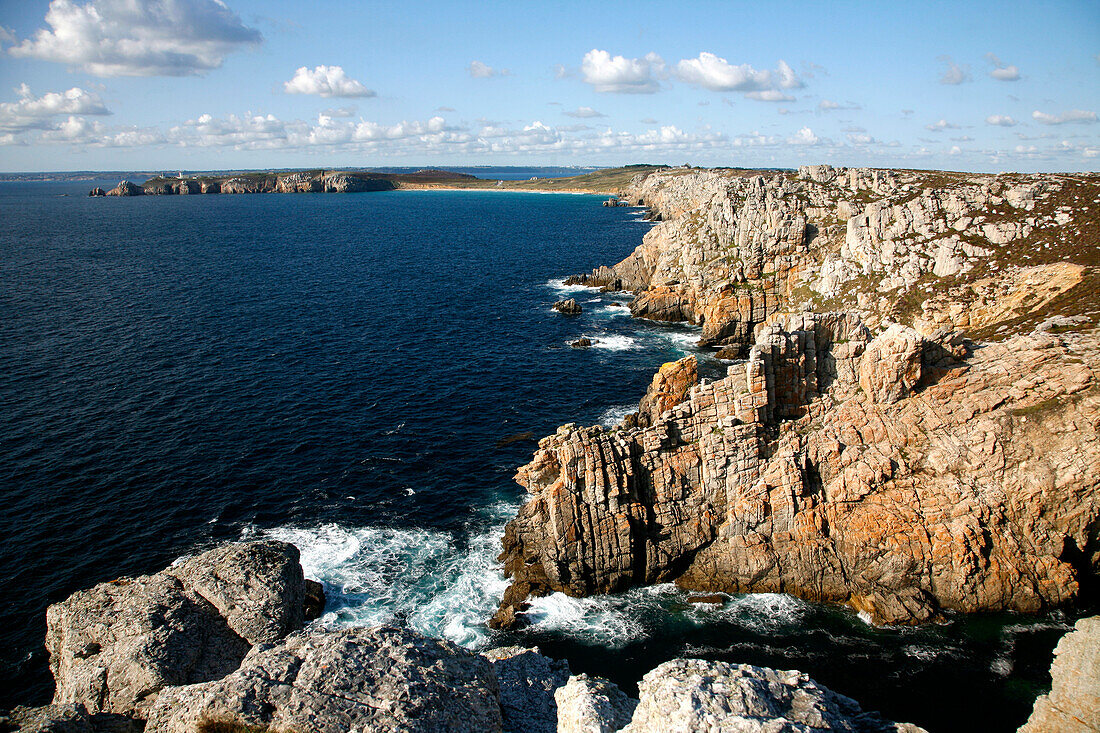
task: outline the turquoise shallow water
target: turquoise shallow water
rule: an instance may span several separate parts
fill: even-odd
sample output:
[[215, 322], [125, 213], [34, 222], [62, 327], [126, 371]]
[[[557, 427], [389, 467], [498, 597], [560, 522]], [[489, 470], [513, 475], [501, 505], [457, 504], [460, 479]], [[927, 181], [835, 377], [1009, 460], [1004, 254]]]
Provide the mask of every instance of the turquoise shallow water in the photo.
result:
[[[534, 627], [516, 635], [492, 635], [483, 625], [504, 586], [495, 564], [502, 526], [523, 498], [511, 475], [530, 457], [535, 442], [511, 437], [549, 434], [561, 422], [615, 422], [637, 402], [658, 363], [693, 352], [693, 329], [633, 321], [617, 306], [624, 298], [560, 286], [560, 277], [623, 258], [647, 229], [634, 209], [602, 208], [599, 197], [478, 192], [398, 192], [341, 196], [238, 196], [87, 199], [89, 183], [0, 184], [0, 488], [8, 513], [0, 570], [6, 603], [0, 608], [0, 705], [48, 700], [51, 685], [41, 644], [45, 606], [97, 581], [158, 570], [181, 555], [240, 537], [276, 536], [301, 546], [307, 571], [326, 582], [331, 599], [322, 623], [335, 626], [397, 620], [472, 647], [498, 643], [536, 643], [581, 670], [610, 676], [628, 687], [661, 660], [686, 654], [800, 669], [890, 715], [943, 730], [981, 720], [1007, 731], [1025, 718], [1066, 618], [979, 617], [923, 630], [872, 630], [847, 612], [769, 595], [741, 597], [721, 608], [693, 606], [671, 586], [582, 601], [556, 596], [537, 602]], [[586, 308], [576, 319], [552, 312], [552, 302], [568, 293]], [[584, 334], [601, 340], [597, 349], [573, 350], [566, 343]], [[703, 354], [704, 370], [719, 374], [724, 366]]]

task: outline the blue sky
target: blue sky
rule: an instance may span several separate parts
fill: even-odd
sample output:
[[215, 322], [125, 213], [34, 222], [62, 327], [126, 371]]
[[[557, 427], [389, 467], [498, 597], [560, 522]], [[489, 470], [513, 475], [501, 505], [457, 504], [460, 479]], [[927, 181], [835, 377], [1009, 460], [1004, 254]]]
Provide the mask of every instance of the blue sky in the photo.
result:
[[605, 165], [656, 162], [755, 167], [814, 163], [987, 171], [1100, 169], [1100, 6], [1098, 2], [805, 3], [665, 2], [256, 2], [241, 0], [1, 0], [0, 5], [0, 170], [183, 169], [413, 165]]

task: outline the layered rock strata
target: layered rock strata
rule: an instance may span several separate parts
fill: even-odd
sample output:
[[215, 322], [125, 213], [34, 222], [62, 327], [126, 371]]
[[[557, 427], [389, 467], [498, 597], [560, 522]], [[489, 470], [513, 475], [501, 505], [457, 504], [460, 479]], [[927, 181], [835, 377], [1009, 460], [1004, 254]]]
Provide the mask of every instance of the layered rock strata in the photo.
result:
[[835, 313], [778, 316], [759, 326], [748, 360], [731, 366], [725, 379], [696, 383], [673, 405], [658, 378], [641, 406], [661, 405], [662, 412], [646, 427], [564, 427], [541, 441], [533, 460], [516, 474], [530, 498], [505, 530], [503, 561], [515, 584], [506, 594], [496, 623], [515, 623], [526, 595], [555, 591], [580, 596], [673, 580], [689, 589], [731, 592], [787, 592], [810, 600], [847, 603], [882, 624], [932, 620], [941, 609], [1035, 611], [1075, 600], [1082, 575], [1096, 572], [1100, 519], [1100, 439], [1100, 341], [1094, 335], [1031, 333], [973, 350], [954, 333], [931, 339], [898, 324], [874, 337], [856, 315]]

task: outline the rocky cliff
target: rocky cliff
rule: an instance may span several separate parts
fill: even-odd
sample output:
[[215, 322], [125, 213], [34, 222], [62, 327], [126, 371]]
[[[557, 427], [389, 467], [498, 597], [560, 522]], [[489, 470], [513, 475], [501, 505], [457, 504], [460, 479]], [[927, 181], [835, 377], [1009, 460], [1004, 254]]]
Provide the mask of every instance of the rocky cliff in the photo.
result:
[[1049, 694], [1040, 696], [1035, 702], [1033, 712], [1026, 723], [1019, 729], [1020, 733], [1091, 733], [1100, 729], [1100, 617], [1079, 619], [1072, 631], [1062, 638], [1054, 652], [1055, 658], [1051, 667], [1052, 687]]
[[808, 166], [794, 173], [670, 170], [636, 178], [622, 198], [650, 206], [659, 222], [628, 259], [572, 281], [637, 292], [631, 307], [635, 316], [697, 323], [704, 343], [744, 357], [723, 379], [670, 389], [659, 373], [637, 416], [614, 428], [562, 426], [516, 475], [531, 496], [505, 531], [503, 561], [514, 580], [493, 623], [516, 624], [526, 595], [556, 591], [582, 596], [671, 580], [695, 590], [789, 593], [812, 600], [846, 603], [881, 623], [908, 623], [934, 619], [942, 610], [1038, 610], [1075, 601], [1100, 568], [1100, 338], [1096, 329], [1100, 256], [1100, 176], [986, 176]]

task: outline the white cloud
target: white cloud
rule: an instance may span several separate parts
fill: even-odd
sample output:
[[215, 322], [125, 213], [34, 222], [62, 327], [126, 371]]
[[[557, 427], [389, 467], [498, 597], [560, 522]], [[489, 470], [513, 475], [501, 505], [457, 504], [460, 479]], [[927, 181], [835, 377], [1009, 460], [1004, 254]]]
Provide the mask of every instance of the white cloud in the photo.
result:
[[768, 90], [748, 92], [744, 97], [758, 101], [775, 102], [794, 101], [795, 98], [779, 90], [772, 89]]
[[581, 106], [572, 111], [563, 111], [564, 115], [576, 118], [592, 118], [605, 117], [606, 115], [597, 111], [590, 107], [585, 106]]
[[472, 78], [490, 78], [496, 76], [505, 76], [510, 75], [510, 71], [506, 69], [496, 69], [478, 60], [473, 60], [466, 69]]
[[50, 129], [57, 126], [50, 118], [59, 115], [107, 115], [111, 114], [97, 94], [75, 87], [63, 92], [50, 92], [36, 98], [27, 85], [23, 83], [17, 90], [19, 102], [0, 103], [0, 131], [13, 132], [35, 129]]
[[1002, 81], [1016, 81], [1020, 79], [1020, 73], [1018, 67], [1014, 65], [1008, 65], [1001, 61], [997, 56], [992, 53], [986, 53], [986, 59], [996, 67], [988, 74], [993, 78]]
[[947, 129], [959, 129], [959, 126], [948, 122], [944, 119], [940, 119], [939, 121], [926, 125], [925, 128], [931, 131], [938, 132]]
[[359, 97], [372, 97], [376, 94], [359, 81], [349, 77], [341, 66], [320, 65], [310, 69], [305, 66], [298, 68], [292, 79], [284, 83], [284, 91], [289, 94], [315, 95], [327, 98], [336, 97], [352, 98]]
[[642, 58], [626, 58], [622, 56], [611, 56], [607, 51], [593, 49], [584, 55], [581, 67], [583, 80], [594, 87], [594, 91], [608, 93], [655, 93], [659, 88], [656, 76], [663, 74], [665, 69], [665, 63], [658, 54], [650, 53]]
[[880, 142], [868, 134], [860, 132], [849, 132], [846, 136], [849, 142], [853, 145], [866, 145], [875, 144]]
[[947, 67], [942, 74], [940, 78], [940, 83], [947, 85], [958, 85], [971, 80], [971, 77], [968, 65], [956, 65], [950, 56], [941, 56], [938, 60], [947, 63]]
[[1060, 115], [1056, 115], [1042, 112], [1038, 110], [1033, 111], [1032, 116], [1035, 120], [1043, 124], [1054, 125], [1072, 123], [1093, 123], [1097, 121], [1097, 116], [1095, 112], [1074, 109], [1064, 112]]
[[10, 29], [0, 25], [0, 45], [8, 43], [14, 43], [17, 39], [13, 31]]
[[962, 151], [960, 147], [956, 145], [952, 147], [949, 151], [948, 155], [955, 156], [960, 155]]
[[822, 99], [817, 106], [817, 109], [821, 112], [828, 112], [838, 110], [857, 110], [861, 109], [861, 105], [851, 102], [843, 104], [827, 99]]
[[44, 20], [52, 29], [39, 29], [33, 37], [8, 50], [13, 56], [39, 59], [62, 63], [96, 76], [181, 76], [201, 74], [221, 66], [226, 55], [241, 48], [261, 43], [262, 37], [258, 30], [245, 26], [239, 17], [218, 0], [89, 0], [85, 5], [69, 0], [52, 0]]
[[1014, 126], [1019, 123], [1010, 116], [1004, 115], [991, 115], [986, 118], [986, 123], [992, 125], [1008, 127]]
[[787, 89], [800, 88], [804, 85], [785, 62], [780, 61], [778, 71], [758, 70], [747, 64], [732, 65], [726, 59], [709, 52], [701, 52], [697, 58], [680, 60], [675, 67], [676, 77], [686, 83], [702, 87], [712, 91], [736, 91], [745, 92], [773, 90], [777, 87]]
[[822, 140], [808, 127], [803, 127], [792, 137], [787, 140], [788, 144], [797, 145], [816, 145]]
[[347, 106], [349, 107], [332, 108], [328, 108], [321, 113], [329, 117], [344, 118], [349, 118], [354, 116], [357, 108], [353, 106]]

